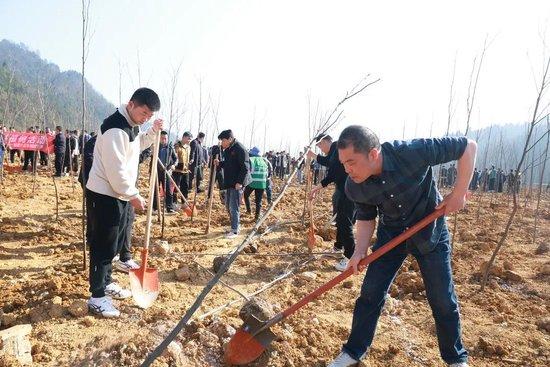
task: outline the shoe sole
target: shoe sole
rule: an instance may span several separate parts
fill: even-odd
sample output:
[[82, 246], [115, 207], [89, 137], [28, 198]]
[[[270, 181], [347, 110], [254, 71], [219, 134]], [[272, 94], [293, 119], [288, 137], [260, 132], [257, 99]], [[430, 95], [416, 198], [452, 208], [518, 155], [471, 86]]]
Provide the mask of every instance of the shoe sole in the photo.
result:
[[120, 316], [120, 311], [118, 315], [105, 315], [100, 311], [95, 311], [89, 304], [88, 306], [88, 312], [92, 314], [100, 316], [104, 318], [119, 318]]

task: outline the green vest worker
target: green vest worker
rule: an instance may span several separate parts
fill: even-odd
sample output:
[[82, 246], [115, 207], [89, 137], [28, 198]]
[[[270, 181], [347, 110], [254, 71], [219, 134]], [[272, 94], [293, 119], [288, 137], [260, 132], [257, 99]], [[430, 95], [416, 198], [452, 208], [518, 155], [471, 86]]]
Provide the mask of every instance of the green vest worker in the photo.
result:
[[261, 209], [263, 194], [267, 186], [268, 172], [268, 164], [265, 158], [260, 156], [260, 151], [257, 147], [253, 147], [249, 152], [251, 169], [251, 182], [245, 189], [244, 195], [247, 214], [251, 214], [250, 203], [250, 196], [253, 191], [255, 192], [255, 220], [257, 221], [259, 217]]

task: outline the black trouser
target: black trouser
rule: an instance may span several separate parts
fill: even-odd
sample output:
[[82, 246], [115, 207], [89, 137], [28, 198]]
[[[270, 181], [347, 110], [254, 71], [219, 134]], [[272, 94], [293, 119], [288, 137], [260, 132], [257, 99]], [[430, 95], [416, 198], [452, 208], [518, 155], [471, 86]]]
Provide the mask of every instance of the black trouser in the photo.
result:
[[10, 163], [12, 163], [12, 165], [15, 161], [15, 155], [17, 155], [20, 159], [21, 155], [21, 154], [19, 150], [15, 149], [11, 149], [10, 152]]
[[63, 170], [65, 172], [70, 172], [71, 168], [71, 156], [70, 151], [66, 150], [64, 155]]
[[[176, 184], [179, 188], [181, 192], [186, 199], [188, 198], [189, 186], [189, 173], [175, 172], [172, 175], [172, 176]], [[174, 192], [173, 198], [173, 202], [177, 204], [177, 192]]]
[[120, 261], [125, 262], [132, 258], [131, 247], [133, 225], [135, 218], [135, 211], [132, 205], [128, 203], [127, 208], [127, 212], [126, 223], [124, 233], [120, 238], [120, 242], [118, 247], [120, 250], [120, 255], [119, 257]]
[[33, 171], [35, 162], [34, 161], [35, 152], [31, 150], [25, 150], [24, 153], [24, 160], [23, 169], [24, 171], [28, 170], [29, 166], [29, 162], [30, 163], [30, 167]]
[[271, 204], [272, 200], [272, 182], [271, 178], [268, 178], [266, 181], [266, 188], [265, 190], [268, 203], [269, 204]]
[[86, 199], [88, 211], [88, 221], [91, 235], [89, 239], [90, 255], [89, 280], [92, 297], [98, 298], [105, 296], [105, 287], [112, 282], [111, 278], [112, 270], [112, 260], [120, 250], [121, 241], [120, 238], [124, 236], [126, 229], [129, 202], [124, 201], [105, 195], [100, 194], [87, 190], [86, 195]]
[[353, 233], [353, 228], [355, 220], [355, 207], [353, 202], [347, 198], [344, 192], [338, 192], [337, 209], [336, 226], [337, 230], [335, 247], [339, 249], [344, 249], [344, 256], [349, 259], [353, 254], [355, 246], [354, 234]]
[[314, 185], [317, 185], [319, 178], [319, 169], [314, 169], [313, 179]]
[[202, 168], [201, 166], [198, 166], [194, 167], [190, 167], [189, 180], [189, 189], [193, 189], [195, 186], [197, 190], [201, 189], [201, 184], [203, 177], [203, 173]]
[[77, 155], [72, 157], [72, 168], [73, 172], [78, 172], [79, 160], [79, 156]]
[[55, 175], [57, 176], [61, 176], [63, 170], [64, 158], [64, 153], [62, 152], [56, 152], [55, 155]]
[[42, 151], [40, 151], [40, 165], [43, 166], [47, 166], [48, 164], [48, 158], [49, 158], [48, 154]]
[[[164, 191], [165, 201], [165, 206], [166, 210], [174, 210], [173, 205], [173, 194], [171, 190], [171, 183], [164, 170], [158, 173], [158, 179], [159, 183]], [[154, 193], [153, 205], [153, 209], [157, 211], [157, 194], [156, 189]]]
[[250, 203], [250, 196], [253, 191], [255, 192], [255, 218], [259, 217], [260, 211], [261, 211], [262, 201], [264, 190], [265, 189], [256, 189], [249, 187], [251, 186], [246, 186], [245, 190], [244, 191], [244, 198], [247, 211], [249, 213], [251, 212]]

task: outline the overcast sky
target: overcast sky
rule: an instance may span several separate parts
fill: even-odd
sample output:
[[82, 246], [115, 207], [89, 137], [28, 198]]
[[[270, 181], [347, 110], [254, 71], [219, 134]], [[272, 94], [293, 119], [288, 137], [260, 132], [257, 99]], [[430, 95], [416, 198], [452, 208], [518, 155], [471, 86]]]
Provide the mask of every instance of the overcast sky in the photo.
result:
[[[313, 113], [318, 103], [320, 113], [331, 110], [347, 91], [368, 74], [382, 80], [345, 104], [344, 119], [333, 132], [335, 136], [346, 124], [357, 123], [368, 125], [386, 140], [402, 137], [404, 124], [406, 137], [444, 134], [446, 128], [450, 86], [456, 57], [452, 130], [464, 129], [466, 117], [466, 95], [474, 58], [479, 59], [486, 38], [492, 41], [483, 60], [472, 119], [472, 128], [494, 124], [519, 123], [528, 120], [536, 96], [535, 78], [540, 76], [543, 53], [542, 38], [549, 35], [550, 1], [344, 1], [292, 1], [198, 0], [194, 1], [142, 0], [92, 0], [90, 17], [92, 34], [85, 76], [96, 89], [117, 106], [119, 102], [119, 60], [122, 65], [122, 99], [126, 101], [139, 84], [159, 91], [163, 105], [162, 116], [168, 118], [170, 78], [175, 67], [182, 63], [175, 104], [186, 111], [179, 130], [192, 128], [197, 134], [199, 79], [203, 81], [203, 105], [211, 100], [218, 109], [219, 129], [232, 128], [246, 146], [250, 143], [251, 123], [255, 115], [256, 125], [253, 144], [263, 149], [264, 124], [267, 124], [267, 148], [296, 148], [307, 140], [308, 95]], [[0, 38], [24, 43], [63, 70], [81, 68], [81, 5], [79, 0], [0, 0]], [[213, 114], [206, 115], [205, 125], [211, 125]], [[141, 73], [138, 78], [138, 53]]]

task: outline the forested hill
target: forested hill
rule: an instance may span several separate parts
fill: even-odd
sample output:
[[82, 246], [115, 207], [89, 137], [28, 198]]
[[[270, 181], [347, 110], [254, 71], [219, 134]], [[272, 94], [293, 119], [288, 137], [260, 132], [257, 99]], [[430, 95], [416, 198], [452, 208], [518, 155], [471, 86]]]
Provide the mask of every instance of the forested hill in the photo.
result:
[[[61, 72], [58, 66], [43, 59], [35, 52], [31, 51], [23, 44], [16, 44], [3, 39], [0, 43], [0, 122], [9, 127], [23, 129], [29, 126], [39, 126], [54, 127], [59, 124], [64, 128], [75, 129], [81, 129], [81, 73], [71, 70]], [[105, 117], [112, 113], [115, 107], [100, 94], [96, 92], [90, 84], [86, 81], [87, 109], [86, 130], [94, 130]]]

